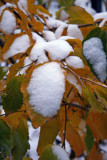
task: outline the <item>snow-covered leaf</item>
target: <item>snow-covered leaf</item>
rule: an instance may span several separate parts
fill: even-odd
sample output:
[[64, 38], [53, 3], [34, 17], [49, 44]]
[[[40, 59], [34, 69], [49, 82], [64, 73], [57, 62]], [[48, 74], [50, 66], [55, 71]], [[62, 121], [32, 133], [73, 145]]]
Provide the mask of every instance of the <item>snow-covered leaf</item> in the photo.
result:
[[46, 147], [45, 148], [42, 154], [39, 159], [40, 160], [46, 160], [44, 159], [49, 160], [69, 160], [69, 157], [67, 153], [64, 149], [59, 146], [55, 145], [49, 145]]
[[13, 13], [6, 9], [5, 11], [4, 9], [4, 11], [1, 18], [0, 25], [0, 30], [1, 30], [7, 34], [9, 35], [13, 33], [13, 32], [16, 28], [16, 19]]
[[83, 54], [86, 59], [90, 65], [90, 67], [95, 75], [99, 78], [101, 82], [104, 82], [106, 80], [107, 76], [107, 55], [106, 57], [107, 52], [106, 41], [107, 39], [106, 32], [101, 30], [100, 28], [95, 28], [97, 29], [92, 30], [86, 38], [83, 43]]
[[31, 77], [30, 81], [28, 85], [27, 90], [29, 94], [29, 102], [32, 107], [33, 110], [38, 113], [44, 116], [45, 117], [50, 117], [56, 114], [57, 112], [60, 108], [60, 104], [63, 97], [63, 96], [65, 89], [65, 73], [63, 69], [61, 69], [60, 64], [56, 62], [49, 62], [51, 63], [46, 63], [35, 69], [34, 70]]

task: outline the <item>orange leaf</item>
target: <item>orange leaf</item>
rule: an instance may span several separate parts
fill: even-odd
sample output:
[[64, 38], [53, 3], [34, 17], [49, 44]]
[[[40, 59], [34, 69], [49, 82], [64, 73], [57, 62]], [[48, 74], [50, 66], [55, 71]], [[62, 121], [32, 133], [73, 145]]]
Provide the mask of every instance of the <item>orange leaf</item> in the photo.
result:
[[85, 149], [85, 145], [81, 138], [76, 130], [77, 129], [74, 129], [70, 122], [67, 122], [67, 123], [66, 138], [68, 142], [69, 142], [71, 147], [75, 152], [76, 156], [80, 156], [82, 153], [83, 155], [83, 153]]
[[105, 140], [103, 139], [107, 139], [107, 122], [106, 124], [107, 120], [107, 113], [92, 112], [91, 111], [87, 119], [87, 123], [90, 127], [93, 132], [93, 134], [97, 141], [101, 140], [99, 139]]

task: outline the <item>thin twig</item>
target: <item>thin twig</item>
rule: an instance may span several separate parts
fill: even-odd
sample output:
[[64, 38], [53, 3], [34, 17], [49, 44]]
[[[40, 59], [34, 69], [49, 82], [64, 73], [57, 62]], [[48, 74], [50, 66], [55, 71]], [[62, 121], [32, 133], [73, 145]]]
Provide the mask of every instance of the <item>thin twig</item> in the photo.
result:
[[66, 134], [66, 129], [67, 117], [67, 105], [65, 103], [65, 124], [64, 131], [63, 136], [64, 134], [64, 138], [62, 146], [65, 150], [65, 146]]
[[92, 26], [98, 24], [102, 22], [102, 20], [100, 20], [94, 23], [91, 23], [82, 25], [78, 25], [79, 28]]
[[84, 80], [97, 85], [99, 86], [107, 89], [107, 85], [106, 85], [99, 83], [96, 82], [92, 80], [82, 77], [79, 78], [83, 80]]
[[37, 61], [36, 59], [34, 62], [33, 60], [33, 62], [29, 64], [24, 66], [17, 69], [15, 70], [22, 70], [22, 69], [31, 65]]
[[84, 84], [83, 83], [80, 76], [75, 73], [71, 68], [70, 69], [68, 65], [67, 67], [67, 64], [65, 62], [61, 61], [61, 63], [62, 63], [64, 68], [67, 69], [77, 77], [81, 83], [84, 88], [85, 88]]
[[72, 103], [64, 103], [60, 105], [63, 106], [66, 104], [66, 105], [78, 108], [82, 110], [89, 111], [89, 109], [79, 105]]
[[71, 87], [66, 97], [67, 98], [68, 98], [73, 88], [74, 87]]

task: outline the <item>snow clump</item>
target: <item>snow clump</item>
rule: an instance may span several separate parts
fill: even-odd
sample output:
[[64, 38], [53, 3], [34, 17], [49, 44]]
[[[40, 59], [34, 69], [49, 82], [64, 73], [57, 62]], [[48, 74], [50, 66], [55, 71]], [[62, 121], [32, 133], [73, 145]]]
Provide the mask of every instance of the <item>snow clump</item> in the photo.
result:
[[23, 53], [28, 49], [26, 48], [30, 47], [30, 40], [28, 35], [27, 34], [23, 34], [25, 35], [20, 35], [22, 36], [18, 37], [15, 39], [10, 47], [4, 55], [3, 57], [4, 59], [8, 59], [8, 58], [13, 56], [19, 53]]
[[57, 157], [57, 160], [69, 160], [69, 156], [65, 150], [61, 147], [56, 145], [54, 145], [52, 146], [52, 150], [53, 154]]
[[61, 68], [59, 63], [55, 62], [49, 62], [51, 63], [46, 63], [39, 67], [34, 70], [31, 77], [30, 81], [28, 85], [27, 90], [30, 96], [29, 102], [32, 107], [33, 110], [38, 113], [44, 116], [45, 117], [50, 117], [56, 114], [59, 109], [60, 109], [60, 105], [64, 94], [65, 88], [65, 79], [64, 70], [62, 69]]
[[0, 23], [0, 29], [5, 32], [5, 33], [9, 35], [12, 34], [16, 27], [16, 19], [14, 15], [13, 16], [13, 12], [12, 14], [9, 10], [5, 10], [3, 13]]
[[102, 41], [101, 42], [100, 38], [94, 37], [93, 38], [89, 38], [91, 39], [85, 41], [83, 45], [83, 53], [85, 57], [89, 62], [92, 66], [96, 74], [102, 83], [103, 82], [104, 82], [106, 78], [107, 74], [107, 69], [106, 71], [107, 64], [106, 57], [103, 46]]
[[75, 68], [84, 68], [84, 65], [82, 59], [81, 59], [77, 56], [70, 56], [66, 58], [66, 62], [70, 67]]

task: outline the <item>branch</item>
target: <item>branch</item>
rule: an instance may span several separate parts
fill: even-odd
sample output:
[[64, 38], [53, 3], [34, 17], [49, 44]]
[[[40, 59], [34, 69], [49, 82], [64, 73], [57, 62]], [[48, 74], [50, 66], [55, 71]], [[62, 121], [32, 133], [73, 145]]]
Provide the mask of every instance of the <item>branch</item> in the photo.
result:
[[61, 63], [62, 63], [64, 68], [67, 69], [77, 77], [81, 83], [84, 88], [85, 88], [84, 84], [83, 83], [80, 76], [75, 73], [71, 68], [70, 69], [68, 65], [67, 67], [67, 64], [65, 62], [61, 61]]
[[100, 20], [94, 23], [91, 23], [82, 25], [78, 25], [79, 28], [92, 26], [98, 24], [102, 22], [102, 20]]
[[29, 66], [37, 61], [36, 59], [34, 62], [33, 60], [33, 62], [29, 64], [24, 66], [17, 69], [15, 70], [22, 70], [24, 68]]
[[104, 88], [107, 88], [107, 85], [102, 84], [89, 79], [82, 77], [78, 75], [70, 68], [69, 69], [69, 65], [68, 67], [67, 64], [65, 62], [61, 61], [61, 63], [62, 63], [64, 68], [67, 69], [77, 77], [80, 81], [84, 88], [85, 88], [84, 84], [83, 84], [82, 80], [89, 81], [87, 82], [93, 83]]
[[65, 107], [65, 126], [63, 136], [64, 134], [64, 138], [62, 146], [65, 150], [65, 146], [66, 134], [66, 129], [67, 117], [67, 105], [65, 104], [64, 103]]
[[86, 81], [89, 81], [87, 82], [91, 83], [95, 84], [99, 86], [107, 89], [107, 85], [102, 84], [89, 79], [82, 77], [79, 78]]

